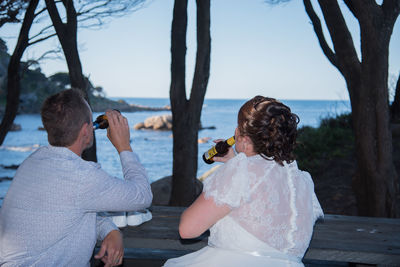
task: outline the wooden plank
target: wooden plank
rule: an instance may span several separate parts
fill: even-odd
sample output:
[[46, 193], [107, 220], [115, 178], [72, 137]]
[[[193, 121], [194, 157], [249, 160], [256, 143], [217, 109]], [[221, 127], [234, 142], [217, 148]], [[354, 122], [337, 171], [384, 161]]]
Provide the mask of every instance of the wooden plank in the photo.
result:
[[333, 215], [326, 215], [325, 219], [317, 222], [314, 229], [314, 234], [311, 242], [310, 247], [305, 256], [306, 259], [329, 260], [338, 260], [346, 262], [373, 264], [384, 264], [400, 266], [400, 219], [375, 218]]
[[[313, 237], [308, 250], [304, 258], [307, 260], [325, 260], [369, 264], [382, 264], [400, 266], [400, 219], [394, 219], [361, 217], [334, 215], [326, 215], [324, 220], [319, 220], [315, 225]], [[180, 239], [178, 231], [179, 219], [184, 208], [180, 207], [172, 207], [154, 206], [152, 208], [153, 220], [136, 227], [126, 227], [121, 229], [124, 236], [124, 244], [128, 252], [127, 257], [136, 257], [135, 249], [139, 249], [137, 253], [156, 255], [162, 259], [166, 259], [178, 254], [181, 255], [194, 251], [206, 246], [208, 233], [207, 232], [198, 238], [193, 240], [184, 240]], [[154, 253], [150, 252], [154, 249]], [[170, 256], [167, 255], [171, 252]]]
[[151, 208], [153, 217], [151, 221], [145, 223], [139, 226], [133, 227], [125, 227], [120, 229], [124, 237], [124, 246], [128, 248], [143, 248], [166, 249], [172, 249], [188, 251], [195, 251], [207, 245], [207, 237], [209, 233], [208, 231], [199, 237], [194, 239], [187, 240], [183, 240], [180, 238], [178, 228], [180, 216], [184, 209], [181, 207], [171, 207], [155, 206]]
[[178, 228], [180, 216], [184, 209], [179, 207], [163, 207], [153, 206], [152, 209], [152, 220], [141, 225], [137, 227], [126, 227], [121, 229], [122, 233], [126, 236], [133, 236], [141, 238], [151, 238], [164, 239], [179, 240], [180, 238]]
[[[125, 248], [124, 251], [124, 259], [146, 259], [161, 260], [165, 260], [176, 257], [179, 257], [189, 253], [193, 252], [193, 250], [186, 250], [164, 249], [160, 249], [140, 248]], [[99, 248], [95, 248], [94, 254], [97, 254], [99, 252]]]

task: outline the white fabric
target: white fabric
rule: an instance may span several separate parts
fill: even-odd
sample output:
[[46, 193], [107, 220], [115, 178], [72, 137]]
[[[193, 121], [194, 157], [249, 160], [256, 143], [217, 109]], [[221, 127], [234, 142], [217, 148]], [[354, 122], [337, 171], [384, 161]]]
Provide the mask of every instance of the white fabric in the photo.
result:
[[167, 261], [165, 266], [303, 266], [300, 260], [307, 249], [312, 236], [313, 226], [317, 218], [323, 216], [321, 207], [314, 192], [314, 186], [309, 173], [298, 170], [296, 162], [282, 166], [271, 160], [267, 160], [258, 155], [247, 158], [245, 154], [241, 153], [220, 167], [217, 171], [204, 181], [205, 198], [212, 198], [217, 205], [229, 205], [232, 211], [210, 228], [209, 246], [197, 252], [178, 258]]

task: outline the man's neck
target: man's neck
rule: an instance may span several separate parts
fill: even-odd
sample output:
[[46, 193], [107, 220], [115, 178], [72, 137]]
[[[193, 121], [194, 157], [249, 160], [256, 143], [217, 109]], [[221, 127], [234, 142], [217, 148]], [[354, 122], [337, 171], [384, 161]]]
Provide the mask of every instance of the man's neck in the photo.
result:
[[81, 146], [79, 146], [76, 142], [70, 146], [67, 146], [67, 148], [80, 157], [81, 157], [83, 150]]

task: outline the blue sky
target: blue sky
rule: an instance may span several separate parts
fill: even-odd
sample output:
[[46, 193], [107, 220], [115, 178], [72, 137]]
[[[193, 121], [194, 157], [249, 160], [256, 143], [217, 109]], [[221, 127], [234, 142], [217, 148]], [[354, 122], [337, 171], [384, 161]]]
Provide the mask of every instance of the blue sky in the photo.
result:
[[[273, 6], [265, 4], [263, 0], [211, 0], [211, 31], [212, 43], [210, 76], [206, 98], [237, 98], [246, 99], [258, 94], [283, 99], [349, 99], [344, 80], [338, 71], [333, 67], [322, 53], [312, 27], [303, 7], [302, 1], [294, 0], [284, 4]], [[89, 76], [94, 86], [102, 86], [109, 97], [169, 97], [170, 77], [170, 35], [173, 5], [173, 0], [153, 0], [143, 8], [127, 16], [112, 20], [100, 30], [80, 29], [78, 38], [80, 53], [84, 74]], [[195, 0], [189, 0], [189, 13], [187, 63], [187, 90], [190, 90], [193, 73], [196, 48], [195, 29]], [[400, 22], [397, 21], [392, 37], [390, 49], [390, 73], [397, 76], [400, 71]], [[41, 63], [42, 70], [48, 75], [68, 69], [62, 60]], [[352, 33], [357, 49], [359, 49], [359, 35], [357, 23], [342, 3], [342, 9]], [[58, 45], [55, 39], [46, 43], [34, 46], [25, 53], [26, 56], [37, 56], [51, 45]], [[0, 36], [9, 36], [16, 33], [16, 27], [4, 27], [0, 31]], [[10, 53], [14, 48], [15, 41], [7, 39]], [[320, 13], [317, 3], [313, 0], [314, 8]]]

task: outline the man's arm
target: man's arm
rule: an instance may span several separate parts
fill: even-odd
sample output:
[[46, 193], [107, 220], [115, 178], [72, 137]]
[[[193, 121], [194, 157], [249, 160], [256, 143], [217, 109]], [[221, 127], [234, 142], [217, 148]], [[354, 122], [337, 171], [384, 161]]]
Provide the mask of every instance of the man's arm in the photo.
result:
[[124, 253], [123, 241], [122, 234], [111, 220], [111, 219], [97, 215], [96, 227], [98, 239], [103, 241], [102, 242], [99, 252], [93, 257], [96, 259], [100, 259], [104, 262], [105, 266], [116, 266], [122, 264], [123, 257]]
[[152, 193], [145, 169], [140, 163], [134, 152], [123, 151], [120, 155], [125, 180], [113, 177], [108, 174], [99, 167], [88, 170], [82, 174], [78, 195], [77, 204], [80, 208], [90, 212], [113, 211], [133, 211], [143, 209], [149, 207], [152, 201]]
[[140, 162], [138, 157], [132, 150], [130, 143], [130, 136], [128, 123], [125, 117], [115, 111], [106, 111], [109, 124], [107, 135], [119, 154], [125, 181], [108, 175], [105, 171], [101, 170], [99, 164], [87, 169], [82, 172], [80, 193], [78, 194], [79, 200], [79, 206], [89, 211], [130, 211], [143, 209], [151, 205], [152, 198], [152, 194], [146, 171]]
[[112, 221], [109, 217], [102, 216], [98, 214], [97, 213], [96, 222], [96, 227], [97, 239], [100, 240], [104, 240], [107, 235], [112, 231], [114, 230], [118, 230], [118, 228]]
[[109, 126], [107, 129], [107, 136], [119, 153], [123, 151], [132, 151], [130, 143], [130, 136], [129, 125], [127, 119], [118, 112], [114, 110], [107, 110], [106, 114], [108, 120]]

